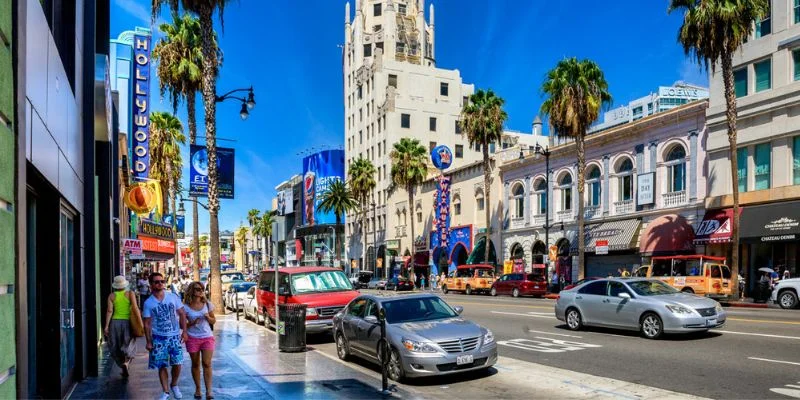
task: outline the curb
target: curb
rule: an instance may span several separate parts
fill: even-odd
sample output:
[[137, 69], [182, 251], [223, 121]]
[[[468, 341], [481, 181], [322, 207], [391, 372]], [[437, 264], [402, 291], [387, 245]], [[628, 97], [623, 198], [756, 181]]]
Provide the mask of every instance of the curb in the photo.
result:
[[765, 303], [759, 303], [737, 302], [719, 302], [723, 307], [742, 308], [752, 308], [765, 309], [769, 308], [769, 304]]

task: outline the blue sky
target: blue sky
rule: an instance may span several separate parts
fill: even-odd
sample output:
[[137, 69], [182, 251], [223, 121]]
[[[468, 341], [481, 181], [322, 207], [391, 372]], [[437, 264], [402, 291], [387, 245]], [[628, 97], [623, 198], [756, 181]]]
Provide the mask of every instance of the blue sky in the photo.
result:
[[[604, 69], [615, 104], [622, 104], [680, 80], [708, 86], [708, 76], [686, 57], [675, 39], [682, 16], [667, 14], [668, 0], [600, 2], [585, 0], [536, 1], [516, 0], [427, 0], [436, 7], [436, 55], [439, 68], [459, 69], [465, 83], [473, 83], [478, 88], [491, 88], [506, 100], [507, 128], [527, 132], [542, 102], [539, 89], [547, 70], [563, 57], [592, 58]], [[237, 141], [218, 143], [236, 148], [236, 200], [222, 200], [219, 228], [232, 230], [245, 220], [248, 209], [270, 209], [275, 186], [301, 170], [302, 152], [312, 148], [341, 147], [343, 140], [343, 116], [341, 51], [337, 46], [343, 43], [344, 0], [268, 1], [233, 1], [225, 10], [225, 30], [217, 26], [225, 60], [217, 86], [218, 94], [235, 88], [255, 86], [257, 105], [245, 122], [238, 117], [240, 103], [228, 102], [217, 105], [217, 136]], [[150, 27], [150, 0], [112, 0], [111, 37], [137, 26]], [[203, 137], [202, 105], [198, 95], [198, 132]], [[169, 110], [168, 102], [159, 102], [156, 89], [153, 94], [156, 109]], [[208, 217], [201, 212], [200, 231], [208, 232]], [[185, 106], [177, 114], [185, 122]], [[191, 223], [188, 217], [186, 231], [191, 232]], [[164, 11], [154, 30], [168, 13]]]

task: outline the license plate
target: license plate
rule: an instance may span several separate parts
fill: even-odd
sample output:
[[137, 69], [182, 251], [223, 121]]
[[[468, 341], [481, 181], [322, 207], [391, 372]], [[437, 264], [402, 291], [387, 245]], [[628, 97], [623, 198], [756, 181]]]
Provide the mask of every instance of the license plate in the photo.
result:
[[715, 326], [717, 323], [717, 319], [708, 319], [707, 322], [707, 326]]
[[456, 361], [457, 365], [473, 364], [473, 355], [464, 355], [462, 356], [457, 356], [457, 360]]
[[534, 286], [535, 289], [538, 289], [540, 287], [538, 286]]

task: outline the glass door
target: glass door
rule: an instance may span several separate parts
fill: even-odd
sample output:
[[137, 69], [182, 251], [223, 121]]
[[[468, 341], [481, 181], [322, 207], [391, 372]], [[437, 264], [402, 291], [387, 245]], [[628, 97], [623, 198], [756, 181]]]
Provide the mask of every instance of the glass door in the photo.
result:
[[74, 288], [74, 264], [75, 256], [74, 252], [75, 224], [74, 214], [62, 207], [60, 215], [60, 291], [60, 367], [62, 390], [72, 384], [75, 362], [75, 316], [74, 303], [75, 299]]

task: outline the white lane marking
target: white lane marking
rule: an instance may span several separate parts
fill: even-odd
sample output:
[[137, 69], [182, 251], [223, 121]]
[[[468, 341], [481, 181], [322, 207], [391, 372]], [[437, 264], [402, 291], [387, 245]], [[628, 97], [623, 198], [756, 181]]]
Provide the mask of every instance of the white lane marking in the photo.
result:
[[543, 318], [550, 319], [557, 319], [553, 316], [547, 315], [540, 315], [528, 313], [515, 313], [509, 312], [495, 311], [491, 311], [491, 312], [496, 314], [513, 315], [529, 317]]
[[785, 385], [785, 386], [793, 388], [800, 389], [800, 385], [796, 385], [789, 384]]
[[539, 333], [543, 334], [561, 336], [565, 337], [578, 338], [582, 338], [582, 336], [571, 335], [567, 334], [555, 333], [542, 331], [534, 330], [528, 330], [528, 332], [533, 333]]
[[800, 366], [800, 362], [795, 362], [779, 360], [775, 360], [762, 358], [756, 357], [748, 357], [748, 359], [761, 361], [777, 363], [787, 364]]
[[800, 340], [800, 337], [794, 336], [775, 335], [771, 334], [752, 333], [746, 332], [737, 332], [733, 331], [721, 330], [720, 333], [727, 334], [733, 334], [744, 335], [757, 336], [774, 338], [787, 339]]
[[527, 350], [548, 353], [558, 353], [581, 350], [591, 348], [598, 348], [603, 346], [593, 344], [569, 341], [544, 337], [535, 337], [536, 340], [523, 338], [496, 342], [500, 345]]
[[794, 398], [800, 398], [800, 390], [794, 389], [775, 388], [771, 388], [770, 391], [786, 396]]

